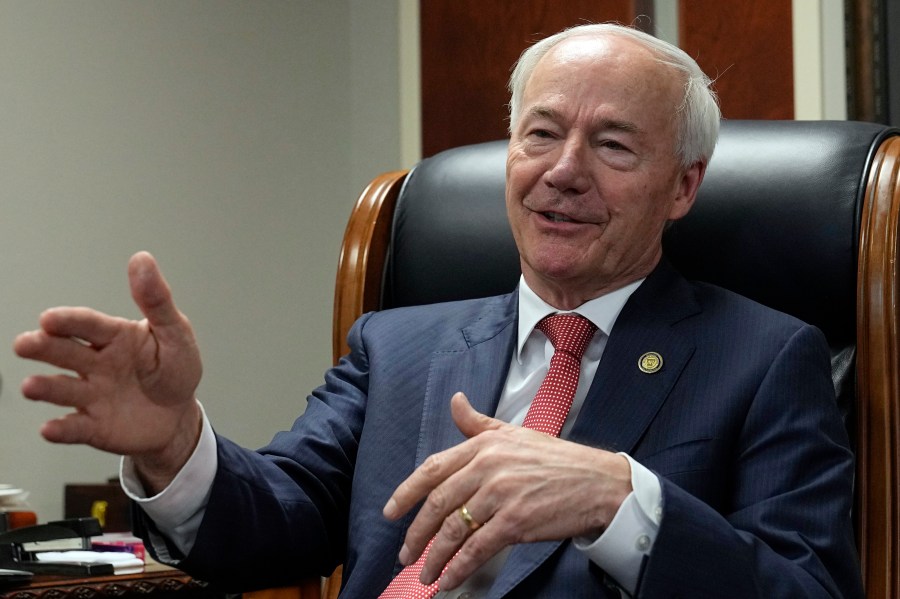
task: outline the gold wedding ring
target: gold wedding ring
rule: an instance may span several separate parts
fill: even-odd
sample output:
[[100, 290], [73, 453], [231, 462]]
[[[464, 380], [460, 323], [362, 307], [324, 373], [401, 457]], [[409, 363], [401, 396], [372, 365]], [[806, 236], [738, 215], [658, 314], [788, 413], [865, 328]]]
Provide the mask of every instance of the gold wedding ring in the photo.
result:
[[472, 516], [467, 508], [465, 504], [464, 504], [459, 508], [458, 513], [460, 517], [469, 530], [473, 532], [482, 526], [482, 524], [476, 521]]

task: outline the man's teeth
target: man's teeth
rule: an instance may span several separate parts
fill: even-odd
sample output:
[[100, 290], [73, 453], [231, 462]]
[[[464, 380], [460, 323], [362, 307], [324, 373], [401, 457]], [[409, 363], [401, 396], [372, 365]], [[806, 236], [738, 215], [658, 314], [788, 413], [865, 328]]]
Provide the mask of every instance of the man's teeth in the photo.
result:
[[573, 222], [572, 219], [560, 214], [553, 212], [545, 212], [544, 216], [550, 220], [556, 222]]

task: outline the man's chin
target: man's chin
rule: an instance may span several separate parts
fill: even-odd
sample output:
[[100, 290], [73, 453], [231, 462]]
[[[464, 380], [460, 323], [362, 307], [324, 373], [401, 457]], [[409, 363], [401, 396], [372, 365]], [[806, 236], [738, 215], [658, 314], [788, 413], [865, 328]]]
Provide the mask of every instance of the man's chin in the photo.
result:
[[537, 277], [562, 284], [576, 281], [586, 275], [585, 265], [594, 262], [587, 259], [583, 252], [578, 252], [566, 247], [553, 247], [532, 255], [532, 259], [527, 261], [530, 268]]

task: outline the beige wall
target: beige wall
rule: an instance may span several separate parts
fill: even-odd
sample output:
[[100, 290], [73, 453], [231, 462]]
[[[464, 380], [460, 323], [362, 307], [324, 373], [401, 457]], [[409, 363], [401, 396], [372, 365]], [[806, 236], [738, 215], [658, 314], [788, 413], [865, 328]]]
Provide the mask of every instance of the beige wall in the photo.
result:
[[157, 255], [183, 309], [193, 321], [205, 356], [205, 376], [198, 394], [219, 431], [250, 447], [265, 444], [275, 430], [289, 426], [330, 361], [330, 319], [334, 272], [343, 227], [358, 191], [375, 173], [400, 166], [398, 10], [397, 0], [269, 0], [156, 0], [144, 2], [41, 0], [6, 0], [0, 4], [0, 164], [2, 199], [0, 242], [2, 294], [0, 326], [0, 482], [27, 488], [41, 521], [62, 516], [63, 482], [99, 482], [116, 473], [117, 459], [83, 447], [52, 446], [37, 436], [40, 423], [62, 411], [22, 400], [18, 389], [21, 379], [37, 367], [16, 358], [10, 348], [15, 333], [34, 327], [39, 310], [55, 304], [84, 304], [129, 317], [136, 316], [126, 288], [125, 265], [132, 252], [146, 248]]
[[815, 120], [828, 119], [843, 120], [847, 118], [847, 87], [845, 49], [844, 0], [792, 0], [792, 23], [793, 27], [795, 118], [799, 120]]

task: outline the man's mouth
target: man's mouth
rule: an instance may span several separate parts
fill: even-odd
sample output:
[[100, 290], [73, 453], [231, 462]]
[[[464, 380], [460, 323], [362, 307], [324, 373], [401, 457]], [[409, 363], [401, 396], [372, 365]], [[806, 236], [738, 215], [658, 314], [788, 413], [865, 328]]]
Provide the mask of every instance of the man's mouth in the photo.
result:
[[551, 221], [556, 222], [574, 222], [574, 220], [564, 215], [554, 212], [549, 211], [541, 213], [544, 217]]

